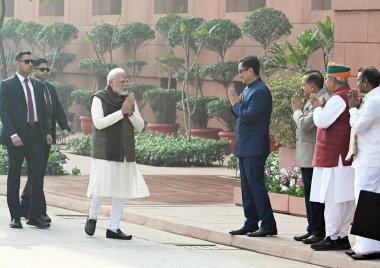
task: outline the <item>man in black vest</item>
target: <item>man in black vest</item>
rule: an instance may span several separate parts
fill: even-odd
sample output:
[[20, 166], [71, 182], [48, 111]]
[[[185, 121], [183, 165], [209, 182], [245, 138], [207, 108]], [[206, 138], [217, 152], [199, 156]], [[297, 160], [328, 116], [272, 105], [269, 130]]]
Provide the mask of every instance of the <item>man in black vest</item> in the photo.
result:
[[110, 222], [106, 232], [106, 238], [129, 240], [133, 237], [123, 233], [119, 228], [119, 222], [121, 218], [124, 206], [125, 199], [138, 198], [149, 196], [149, 192], [144, 179], [137, 166], [135, 158], [135, 143], [134, 130], [141, 131], [144, 127], [144, 121], [141, 116], [135, 101], [135, 97], [133, 93], [127, 94], [128, 84], [128, 78], [124, 70], [120, 68], [115, 68], [110, 71], [107, 77], [107, 87], [99, 91], [94, 94], [91, 108], [91, 113], [93, 121], [93, 129], [92, 158], [90, 174], [90, 179], [86, 196], [91, 197], [91, 204], [88, 218], [84, 228], [87, 235], [92, 236], [95, 232], [97, 219], [103, 197], [112, 197], [112, 210]]
[[[56, 90], [53, 85], [46, 81], [49, 75], [50, 71], [47, 60], [43, 58], [40, 58], [33, 61], [33, 76], [43, 83], [44, 87], [43, 86], [45, 100], [47, 107], [51, 129], [52, 138], [54, 144], [56, 141], [56, 124], [57, 122], [62, 131], [61, 132], [62, 138], [68, 137], [70, 134], [70, 130], [66, 116], [58, 97]], [[30, 184], [28, 179], [28, 181], [21, 196], [21, 216], [27, 218], [30, 204]], [[43, 211], [41, 216], [47, 223], [51, 223], [51, 219], [46, 213], [46, 202], [44, 192], [42, 198]], [[51, 148], [51, 144], [46, 144], [45, 152], [46, 154], [46, 164], [47, 164]]]
[[0, 89], [0, 115], [3, 126], [0, 137], [0, 143], [6, 146], [8, 154], [9, 168], [7, 182], [7, 201], [11, 216], [11, 221], [9, 225], [12, 228], [23, 228], [20, 220], [21, 214], [19, 195], [21, 169], [24, 158], [27, 164], [30, 187], [30, 206], [27, 224], [41, 228], [45, 228], [51, 226], [40, 217], [43, 211], [42, 201], [41, 199], [43, 192], [43, 179], [45, 172], [45, 144], [49, 144], [53, 141], [50, 132], [50, 127], [47, 115], [47, 108], [44, 99], [43, 84], [37, 80], [29, 77], [33, 67], [33, 61], [31, 51], [21, 51], [16, 54], [15, 58], [17, 71], [15, 75], [1, 82]]

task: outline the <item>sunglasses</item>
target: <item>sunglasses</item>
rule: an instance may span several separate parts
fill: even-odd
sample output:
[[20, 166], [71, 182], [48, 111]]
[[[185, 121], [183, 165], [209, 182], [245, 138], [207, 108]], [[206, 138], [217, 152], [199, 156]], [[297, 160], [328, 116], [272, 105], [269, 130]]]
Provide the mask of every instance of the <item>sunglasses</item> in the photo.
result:
[[34, 62], [34, 60], [32, 59], [26, 59], [24, 60], [20, 60], [20, 62], [22, 62], [26, 64], [33, 64]]
[[247, 69], [242, 69], [238, 70], [238, 73], [241, 74], [245, 71], [246, 71], [250, 68], [245, 68]]
[[37, 68], [33, 68], [39, 70], [42, 72], [50, 72], [51, 69], [50, 68], [38, 67]]

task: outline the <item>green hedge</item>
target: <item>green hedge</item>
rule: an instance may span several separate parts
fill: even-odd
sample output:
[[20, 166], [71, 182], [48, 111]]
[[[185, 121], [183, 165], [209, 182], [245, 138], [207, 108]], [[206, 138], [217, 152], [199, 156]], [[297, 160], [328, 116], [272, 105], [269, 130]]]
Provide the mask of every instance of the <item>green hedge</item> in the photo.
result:
[[90, 156], [91, 154], [92, 142], [92, 136], [90, 135], [87, 135], [83, 136], [76, 136], [70, 137], [70, 138], [67, 143], [67, 149], [71, 151], [76, 154], [87, 156]]
[[[219, 165], [223, 163], [225, 155], [224, 150], [229, 145], [228, 141], [213, 140], [194, 138], [188, 141], [185, 136], [177, 135], [166, 135], [154, 133], [141, 132], [143, 133], [136, 133], [136, 161], [140, 164], [156, 166], [176, 167], [199, 166], [212, 166], [213, 162], [219, 161]], [[83, 155], [90, 155], [91, 151], [91, 135], [86, 135], [88, 136], [72, 137], [68, 142], [69, 149], [75, 153]]]
[[229, 145], [229, 141], [211, 140], [208, 139], [192, 138], [189, 142], [185, 136], [177, 135], [166, 135], [155, 133], [140, 133], [136, 138], [136, 148], [137, 162], [141, 164], [156, 166], [178, 167], [197, 166], [212, 166], [212, 163], [218, 161], [221, 165], [225, 156], [224, 151], [225, 147]]
[[[67, 159], [68, 159], [66, 155], [60, 151], [59, 147], [54, 145], [53, 145], [51, 149], [46, 169], [46, 171], [45, 175], [64, 175], [68, 173], [63, 169], [63, 164], [65, 164]], [[7, 151], [5, 147], [1, 146], [0, 149], [0, 175], [4, 175], [8, 174], [8, 168], [9, 170], [8, 162], [8, 158]], [[25, 160], [22, 166], [21, 173], [23, 175], [27, 175], [27, 166]]]

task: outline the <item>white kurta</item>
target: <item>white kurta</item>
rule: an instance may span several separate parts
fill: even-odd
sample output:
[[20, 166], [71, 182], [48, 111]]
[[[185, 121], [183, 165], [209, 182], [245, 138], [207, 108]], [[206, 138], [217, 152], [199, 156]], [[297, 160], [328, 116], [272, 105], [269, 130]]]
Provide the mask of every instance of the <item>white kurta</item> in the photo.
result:
[[[337, 167], [314, 167], [311, 190], [310, 197], [310, 201], [324, 203], [326, 196], [328, 187], [332, 178], [334, 181], [334, 198], [336, 203], [344, 202], [354, 200], [354, 169], [350, 166], [343, 166], [342, 161], [346, 156], [340, 155], [339, 163]], [[340, 96], [335, 95], [328, 100], [324, 108], [318, 107], [314, 110], [313, 118], [315, 123], [318, 128], [323, 128], [325, 129], [332, 125], [343, 112], [345, 110], [346, 104]]]
[[[361, 190], [368, 190], [376, 193], [380, 193], [380, 169], [379, 165], [380, 161], [380, 95], [380, 87], [377, 87], [366, 94], [363, 105], [359, 110], [355, 108], [350, 108], [350, 123], [353, 131], [357, 136], [357, 153], [354, 157], [353, 165], [355, 169], [355, 200], [358, 201], [359, 194]], [[356, 242], [353, 250], [357, 253], [365, 254], [375, 252], [380, 252], [380, 241], [366, 238], [360, 236], [356, 236]]]
[[[93, 158], [91, 162], [90, 178], [87, 193], [88, 197], [94, 196], [122, 198], [123, 199], [140, 198], [149, 196], [149, 191], [142, 175], [136, 163], [137, 162], [119, 162]], [[97, 129], [103, 129], [123, 119], [123, 115], [121, 110], [115, 112], [105, 117], [104, 114], [101, 101], [98, 97], [94, 97], [91, 108], [91, 112], [94, 125]], [[134, 113], [129, 118], [135, 130], [140, 131], [144, 128], [144, 122], [139, 112], [137, 105], [135, 105]]]

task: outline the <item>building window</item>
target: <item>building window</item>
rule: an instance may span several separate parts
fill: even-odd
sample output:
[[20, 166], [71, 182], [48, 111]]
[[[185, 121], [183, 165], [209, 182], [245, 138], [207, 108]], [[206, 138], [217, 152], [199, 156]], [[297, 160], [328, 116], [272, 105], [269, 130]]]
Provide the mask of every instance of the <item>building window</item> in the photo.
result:
[[121, 0], [92, 0], [92, 14], [95, 15], [120, 15], [121, 13]]
[[266, 0], [226, 0], [226, 12], [249, 12], [259, 8], [266, 7]]
[[311, 10], [331, 10], [331, 0], [311, 0]]
[[40, 0], [39, 7], [39, 15], [42, 16], [63, 16], [64, 14], [64, 0]]
[[14, 17], [14, 0], [6, 0], [5, 2], [6, 8], [5, 13], [5, 17]]
[[188, 11], [188, 0], [154, 0], [154, 13], [157, 14], [167, 14], [168, 12], [181, 13], [187, 13]]

